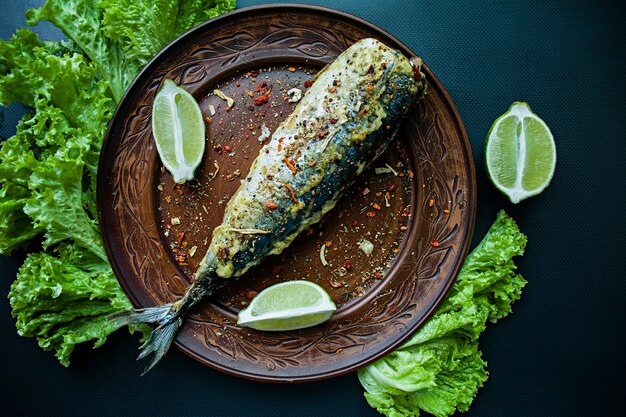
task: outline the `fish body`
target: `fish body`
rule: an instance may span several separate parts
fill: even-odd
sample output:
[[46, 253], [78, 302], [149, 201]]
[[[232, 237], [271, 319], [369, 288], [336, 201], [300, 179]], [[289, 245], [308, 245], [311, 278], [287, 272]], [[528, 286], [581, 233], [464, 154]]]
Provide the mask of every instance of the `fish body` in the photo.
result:
[[301, 232], [319, 220], [334, 207], [340, 197], [360, 173], [386, 149], [411, 105], [425, 93], [426, 81], [417, 64], [375, 39], [363, 39], [347, 49], [321, 71], [294, 110], [273, 134], [270, 141], [261, 149], [248, 174], [227, 205], [222, 224], [214, 230], [210, 245], [194, 276], [193, 282], [180, 300], [171, 304], [123, 313], [113, 318], [121, 323], [148, 322], [157, 325], [139, 357], [154, 354], [146, 372], [165, 354], [183, 320], [185, 312], [201, 299], [244, 273], [270, 255], [280, 254]]

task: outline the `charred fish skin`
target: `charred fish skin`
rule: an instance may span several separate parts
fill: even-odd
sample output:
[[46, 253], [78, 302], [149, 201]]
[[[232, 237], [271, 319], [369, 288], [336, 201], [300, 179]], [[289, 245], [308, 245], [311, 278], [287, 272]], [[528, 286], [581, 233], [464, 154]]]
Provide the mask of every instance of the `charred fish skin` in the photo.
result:
[[397, 51], [374, 39], [364, 39], [354, 44], [318, 73], [315, 80], [294, 110], [276, 130], [253, 163], [249, 173], [227, 205], [222, 224], [215, 229], [208, 249], [183, 297], [174, 303], [116, 314], [110, 318], [118, 325], [148, 323], [156, 325], [138, 358], [153, 355], [144, 373], [148, 371], [165, 355], [183, 321], [185, 313], [203, 298], [260, 263], [266, 256], [280, 253], [304, 230], [321, 219], [337, 202], [339, 198], [361, 172], [383, 153], [397, 131], [403, 118], [413, 103], [424, 95], [427, 87], [425, 76], [420, 70], [421, 61], [417, 58], [414, 63]]

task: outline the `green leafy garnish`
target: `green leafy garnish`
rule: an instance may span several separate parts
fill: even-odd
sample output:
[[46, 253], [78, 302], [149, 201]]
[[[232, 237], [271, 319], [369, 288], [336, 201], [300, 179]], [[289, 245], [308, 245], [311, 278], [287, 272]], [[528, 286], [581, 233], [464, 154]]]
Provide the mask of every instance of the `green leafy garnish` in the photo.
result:
[[520, 298], [522, 287], [527, 283], [516, 271], [512, 258], [523, 254], [527, 240], [510, 217], [501, 211], [484, 239], [466, 259], [456, 281], [447, 297], [423, 327], [397, 350], [359, 371], [358, 376], [366, 391], [365, 396], [369, 404], [380, 412], [390, 417], [418, 416], [421, 410], [438, 417], [448, 416], [457, 411], [467, 411], [477, 391], [487, 379], [486, 363], [481, 357], [477, 340], [488, 322], [495, 322], [511, 313], [511, 304]]
[[[43, 42], [30, 30], [21, 28], [11, 40], [0, 42], [0, 105], [7, 106], [18, 101], [33, 110], [19, 122], [15, 135], [3, 142], [0, 151], [0, 253], [8, 255], [16, 249], [30, 250], [8, 295], [20, 335], [35, 337], [42, 348], [54, 351], [62, 364], [68, 366], [71, 352], [76, 344], [93, 340], [98, 347], [116, 327], [105, 319], [108, 314], [132, 307], [119, 285], [108, 263], [98, 227], [95, 197], [97, 167], [101, 144], [116, 104], [141, 68], [166, 44], [193, 26], [235, 7], [235, 0], [126, 1], [95, 0], [48, 0], [44, 6], [27, 12], [28, 24], [34, 24], [43, 19], [50, 21], [63, 30], [70, 40], [62, 42]], [[33, 249], [41, 241], [41, 249]]]

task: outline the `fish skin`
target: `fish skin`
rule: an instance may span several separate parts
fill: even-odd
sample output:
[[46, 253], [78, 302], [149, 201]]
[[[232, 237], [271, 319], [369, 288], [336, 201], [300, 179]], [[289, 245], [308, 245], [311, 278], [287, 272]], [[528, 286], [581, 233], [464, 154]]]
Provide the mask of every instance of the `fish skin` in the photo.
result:
[[[373, 39], [365, 39], [356, 43], [318, 73], [313, 84], [286, 120], [279, 126], [253, 163], [248, 175], [227, 205], [222, 224], [214, 230], [211, 243], [194, 276], [193, 281], [181, 299], [171, 304], [121, 313], [111, 318], [120, 324], [153, 323], [157, 326], [144, 346], [140, 357], [154, 354], [144, 373], [161, 359], [169, 347], [189, 308], [259, 263], [269, 255], [280, 253], [304, 230], [321, 219], [323, 215], [333, 208], [341, 195], [364, 169], [382, 154], [394, 136], [410, 106], [425, 94], [426, 80], [419, 68], [398, 52]], [[267, 202], [271, 202], [273, 209], [268, 208]]]

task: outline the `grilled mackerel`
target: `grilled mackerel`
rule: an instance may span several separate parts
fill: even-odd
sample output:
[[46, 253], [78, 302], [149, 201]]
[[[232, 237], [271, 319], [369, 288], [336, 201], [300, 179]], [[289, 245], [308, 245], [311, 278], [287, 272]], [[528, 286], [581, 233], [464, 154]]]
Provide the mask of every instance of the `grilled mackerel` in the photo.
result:
[[425, 77], [420, 71], [420, 59], [411, 60], [375, 39], [363, 39], [352, 46], [322, 70], [290, 116], [279, 126], [252, 165], [249, 173], [227, 205], [222, 224], [214, 230], [211, 243], [194, 276], [194, 280], [180, 300], [170, 304], [121, 313], [112, 317], [118, 324], [151, 323], [156, 325], [148, 341], [143, 345], [139, 359], [154, 354], [144, 373], [153, 367], [165, 354], [183, 321], [185, 313], [200, 300], [261, 262], [268, 255], [280, 254], [301, 232], [321, 219], [323, 215], [333, 208], [342, 194], [360, 173], [385, 150], [412, 103], [424, 95], [426, 87]]

